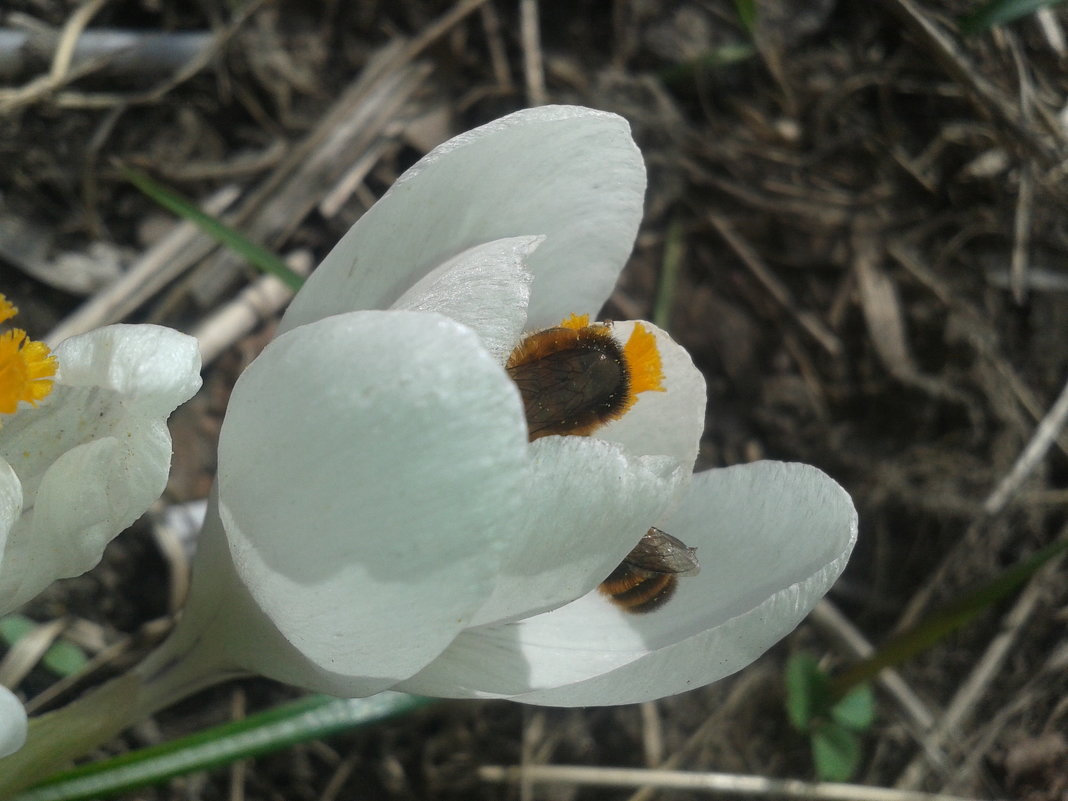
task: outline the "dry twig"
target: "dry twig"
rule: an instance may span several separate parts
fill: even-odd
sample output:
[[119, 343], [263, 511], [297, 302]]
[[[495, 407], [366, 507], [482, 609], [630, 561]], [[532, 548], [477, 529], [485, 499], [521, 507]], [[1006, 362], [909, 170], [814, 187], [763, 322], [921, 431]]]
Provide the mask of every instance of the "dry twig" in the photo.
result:
[[[1061, 147], [1055, 150], [1023, 119], [1017, 104], [1000, 88], [986, 79], [950, 34], [932, 19], [915, 0], [883, 0], [884, 4], [907, 25], [950, 75], [968, 91], [983, 114], [1002, 122], [1012, 135], [1012, 139], [1021, 144], [1046, 166], [1054, 166], [1062, 160], [1059, 151], [1065, 143], [1065, 133], [1062, 128], [1043, 118], [1048, 132], [1056, 138]], [[1014, 141], [1006, 143], [1011, 147]]]
[[524, 72], [527, 90], [527, 101], [529, 106], [543, 106], [547, 101], [544, 72], [544, 61], [541, 48], [538, 0], [520, 0], [520, 23], [524, 62]]
[[1032, 438], [1023, 450], [1010, 471], [1006, 474], [984, 502], [983, 509], [987, 514], [994, 515], [1001, 511], [1027, 478], [1037, 467], [1068, 423], [1068, 383], [1067, 381], [1057, 399], [1039, 423]]
[[828, 329], [813, 313], [799, 308], [788, 287], [778, 279], [762, 260], [755, 249], [741, 237], [731, 224], [724, 218], [711, 213], [707, 216], [710, 222], [769, 293], [784, 309], [791, 313], [804, 330], [832, 356], [839, 356], [843, 351], [843, 347], [836, 335]]
[[[431, 72], [428, 64], [401, 63], [406, 49], [402, 43], [394, 43], [383, 50], [349, 88], [345, 90], [308, 136], [292, 148], [291, 152], [263, 183], [241, 202], [241, 206], [227, 222], [237, 227], [251, 240], [277, 250], [305, 216], [321, 200], [323, 187], [333, 185], [349, 166], [370, 149]], [[229, 284], [242, 262], [234, 253], [222, 252], [198, 267], [196, 292], [203, 303], [211, 303]]]
[[[143, 78], [170, 73], [186, 64], [210, 43], [212, 34], [204, 31], [151, 32], [105, 28], [86, 30], [79, 36], [71, 63], [73, 69], [101, 65], [100, 71], [125, 77]], [[52, 32], [36, 33], [3, 27], [0, 31], [0, 78], [9, 79], [32, 66], [51, 51], [54, 56], [56, 37]]]
[[[287, 285], [275, 276], [264, 276], [241, 291], [238, 296], [201, 323], [191, 334], [199, 341], [202, 363], [205, 367], [237, 341], [248, 334], [264, 320], [282, 310], [295, 293]], [[311, 253], [300, 251], [286, 258], [286, 264], [300, 275], [306, 275], [311, 271], [312, 263]]]
[[818, 799], [822, 801], [967, 801], [953, 796], [857, 785], [770, 778], [737, 774], [553, 765], [539, 765], [526, 767], [484, 766], [478, 769], [479, 777], [485, 781], [503, 783], [530, 782], [576, 786], [617, 787], [655, 787], [661, 789], [703, 791], [708, 794], [728, 794], [745, 797], [796, 799]]
[[75, 70], [71, 68], [76, 43], [82, 32], [97, 13], [103, 8], [108, 0], [87, 0], [72, 13], [61, 31], [49, 72], [15, 90], [0, 92], [0, 116], [4, 115], [37, 101], [53, 92], [66, 83], [92, 71], [97, 62], [90, 62]]

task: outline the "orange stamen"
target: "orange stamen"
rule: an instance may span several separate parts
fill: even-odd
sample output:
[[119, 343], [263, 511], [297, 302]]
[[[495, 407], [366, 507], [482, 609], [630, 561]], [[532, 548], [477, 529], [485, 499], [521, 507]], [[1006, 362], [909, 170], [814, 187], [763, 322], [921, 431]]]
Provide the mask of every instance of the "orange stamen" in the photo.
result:
[[0, 292], [0, 323], [12, 318], [18, 313], [18, 309], [14, 305], [10, 303], [4, 295]]
[[[50, 393], [54, 385], [53, 378], [58, 370], [58, 362], [45, 343], [28, 339], [26, 332], [20, 329], [13, 329], [0, 335], [0, 414], [12, 414], [17, 411], [19, 403], [23, 401], [34, 405]], [[0, 323], [16, 315], [17, 309], [0, 293]]]
[[575, 330], [580, 330], [590, 326], [588, 314], [579, 315], [575, 314], [571, 314], [560, 323], [557, 327]]
[[631, 393], [636, 394], [647, 391], [667, 391], [663, 384], [664, 378], [661, 359], [654, 334], [640, 323], [636, 323], [631, 335], [624, 347], [624, 354], [631, 372]]

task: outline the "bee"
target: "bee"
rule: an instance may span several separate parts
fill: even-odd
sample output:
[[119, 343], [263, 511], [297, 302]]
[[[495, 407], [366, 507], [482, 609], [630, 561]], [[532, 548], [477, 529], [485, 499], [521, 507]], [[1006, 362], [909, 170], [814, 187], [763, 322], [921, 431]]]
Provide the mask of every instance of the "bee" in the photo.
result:
[[627, 407], [630, 388], [630, 371], [624, 356], [623, 347], [611, 335], [609, 325], [567, 327], [562, 325], [529, 335], [512, 353], [506, 365], [506, 370], [519, 389], [524, 403], [530, 441], [550, 435], [587, 435], [605, 423], [620, 416]]
[[588, 315], [571, 315], [557, 326], [533, 333], [525, 337], [509, 356], [505, 368], [522, 395], [530, 441], [549, 435], [588, 436], [603, 425], [620, 418], [633, 407], [639, 394], [647, 392], [666, 392], [661, 358], [654, 334], [641, 323], [636, 322], [625, 344], [614, 337], [611, 322], [589, 324]]
[[648, 613], [660, 608], [671, 599], [677, 587], [679, 576], [696, 576], [700, 569], [695, 548], [689, 547], [678, 539], [655, 527], [651, 527], [637, 545], [599, 586], [600, 591], [615, 605], [626, 612], [635, 613]]

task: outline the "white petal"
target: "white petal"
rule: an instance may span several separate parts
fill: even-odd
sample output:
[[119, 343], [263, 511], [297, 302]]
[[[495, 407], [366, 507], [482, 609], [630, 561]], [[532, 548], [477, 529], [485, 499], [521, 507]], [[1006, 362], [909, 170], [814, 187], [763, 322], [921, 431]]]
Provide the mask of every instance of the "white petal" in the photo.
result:
[[27, 732], [27, 716], [22, 704], [10, 690], [0, 684], [0, 758], [11, 754], [20, 749], [25, 743]]
[[[163, 492], [162, 482], [146, 503], [131, 514], [127, 505], [138, 493], [128, 492], [114, 472], [121, 466], [120, 443], [116, 438], [108, 437], [77, 446], [60, 455], [45, 474], [37, 489], [33, 506], [28, 506], [12, 530], [5, 548], [4, 563], [10, 570], [3, 571], [0, 608], [11, 610], [30, 599], [54, 580], [80, 574], [92, 568], [99, 560], [107, 543], [137, 518], [148, 504]], [[109, 495], [113, 488], [118, 502], [113, 505]]]
[[654, 613], [628, 616], [595, 592], [561, 609], [512, 624], [466, 631], [440, 659], [401, 689], [448, 696], [507, 697], [526, 702], [568, 706], [632, 703], [670, 695], [715, 681], [750, 663], [798, 624], [843, 570], [856, 538], [856, 515], [848, 495], [823, 473], [806, 465], [761, 462], [697, 474], [685, 502], [662, 527], [697, 549], [703, 567], [699, 576], [681, 579], [675, 598]]
[[[629, 453], [670, 455], [691, 469], [695, 462], [705, 422], [706, 406], [706, 390], [704, 377], [694, 365], [689, 354], [664, 331], [653, 324], [643, 321], [642, 325], [655, 336], [662, 363], [665, 391], [647, 391], [639, 394], [636, 404], [622, 417], [597, 430], [594, 434], [597, 438], [621, 444]], [[635, 321], [613, 322], [613, 335], [619, 342], [626, 343], [635, 327]]]
[[[4, 552], [9, 533], [21, 515], [22, 507], [22, 492], [21, 483], [16, 473], [6, 461], [0, 458], [0, 572], [3, 568]], [[0, 608], [0, 614], [10, 611]]]
[[578, 107], [546, 106], [518, 112], [449, 140], [418, 162], [356, 223], [320, 265], [291, 304], [282, 322], [282, 331], [345, 310], [387, 307], [434, 267], [467, 248], [501, 238], [545, 234], [546, 242], [529, 258], [528, 269], [535, 275], [528, 320], [531, 328], [548, 327], [570, 312], [595, 314], [607, 298], [632, 247], [641, 216], [645, 182], [644, 166], [625, 120], [617, 116]]
[[22, 515], [9, 529], [0, 571], [0, 610], [10, 610], [32, 597], [55, 579], [77, 575], [96, 565], [107, 543], [136, 520], [165, 489], [172, 445], [165, 421], [168, 414], [200, 386], [197, 340], [164, 327], [148, 326], [110, 326], [66, 341], [56, 349], [61, 374], [50, 396], [39, 407], [20, 411], [0, 429], [0, 455], [17, 474], [22, 490]]
[[[370, 311], [339, 315], [299, 328], [276, 339], [242, 375], [235, 388], [221, 434], [219, 454], [219, 505], [235, 567], [254, 599], [284, 637], [310, 661], [341, 676], [402, 678], [417, 670], [444, 648], [488, 595], [520, 509], [527, 457], [524, 418], [517, 390], [470, 329], [436, 314]], [[273, 676], [271, 665], [256, 664], [256, 669]]]
[[121, 396], [125, 405], [135, 407], [140, 417], [167, 416], [181, 403], [191, 397], [201, 386], [199, 349], [195, 339], [172, 329], [154, 325], [111, 325], [64, 341], [54, 350], [60, 365], [60, 381], [61, 386], [109, 390]]
[[689, 465], [684, 468], [668, 457], [630, 457], [614, 445], [588, 437], [544, 437], [531, 444], [533, 467], [526, 489], [526, 513], [522, 536], [505, 560], [497, 587], [470, 625], [480, 625], [520, 616], [524, 617], [567, 603], [589, 591], [605, 578], [637, 543], [652, 523], [662, 516], [674, 494], [689, 480]]
[[392, 305], [393, 309], [440, 313], [472, 328], [481, 338], [484, 346], [499, 363], [505, 362], [525, 327], [532, 277], [525, 267], [525, 261], [542, 241], [542, 237], [517, 237], [492, 242], [472, 248], [445, 262], [419, 281]]
[[[240, 675], [255, 673], [314, 691], [345, 697], [369, 696], [389, 688], [397, 680], [392, 676], [360, 675], [349, 661], [315, 660], [306, 655], [277, 628], [259, 605], [236, 571], [226, 533], [220, 520], [216, 486], [207, 506], [203, 530], [199, 533], [190, 593], [173, 636], [149, 658], [154, 665], [142, 664], [139, 669], [153, 670], [179, 659], [190, 675]], [[368, 650], [381, 648], [377, 642], [365, 644]], [[338, 608], [333, 614], [342, 615], [346, 610]], [[357, 618], [357, 612], [349, 609], [350, 617]], [[374, 668], [372, 655], [367, 666]]]

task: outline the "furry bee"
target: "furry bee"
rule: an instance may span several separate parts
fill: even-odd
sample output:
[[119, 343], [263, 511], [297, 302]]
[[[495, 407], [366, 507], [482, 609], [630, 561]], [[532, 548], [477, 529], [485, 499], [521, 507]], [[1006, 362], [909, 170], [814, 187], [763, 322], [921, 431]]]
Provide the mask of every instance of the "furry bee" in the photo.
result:
[[588, 315], [572, 315], [557, 326], [527, 335], [512, 352], [505, 367], [522, 395], [530, 440], [552, 435], [587, 436], [602, 426], [623, 416], [636, 404], [638, 395], [647, 392], [666, 392], [661, 359], [654, 334], [640, 322], [635, 324], [626, 342], [617, 341], [611, 322], [589, 324]]
[[507, 371], [520, 390], [524, 402], [530, 440], [552, 435], [586, 435], [607, 422], [620, 416], [627, 406], [630, 390], [630, 373], [622, 345], [612, 338], [609, 325], [600, 324], [591, 326], [550, 328], [528, 336], [513, 352], [506, 366]]
[[652, 526], [625, 559], [599, 586], [600, 591], [617, 607], [631, 613], [648, 613], [660, 608], [671, 599], [676, 589], [679, 576], [695, 576], [700, 570], [695, 548], [689, 547], [676, 538]]

